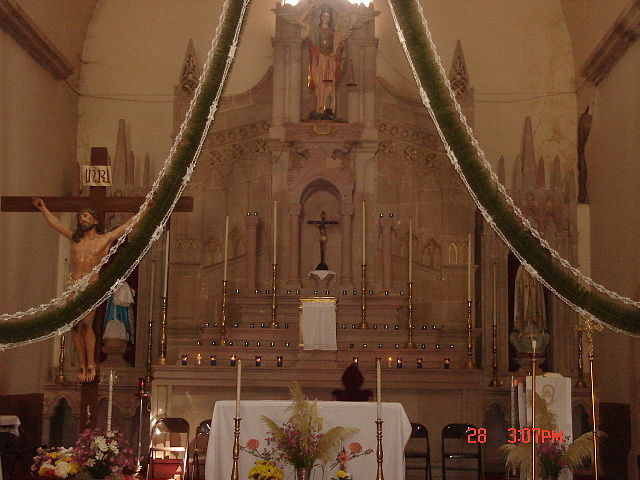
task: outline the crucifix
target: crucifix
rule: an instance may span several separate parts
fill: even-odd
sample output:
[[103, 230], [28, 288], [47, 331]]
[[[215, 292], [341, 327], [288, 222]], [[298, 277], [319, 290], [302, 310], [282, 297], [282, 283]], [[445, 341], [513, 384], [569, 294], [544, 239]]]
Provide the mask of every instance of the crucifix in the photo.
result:
[[[91, 167], [87, 168], [87, 183], [91, 185], [89, 196], [53, 197], [2, 197], [0, 207], [1, 211], [18, 212], [28, 212], [41, 211], [49, 225], [72, 242], [72, 259], [70, 273], [72, 279], [77, 280], [92, 270], [100, 261], [117, 238], [123, 234], [129, 221], [104, 235], [99, 227], [105, 223], [105, 213], [110, 212], [138, 212], [146, 197], [107, 197], [106, 187], [112, 183], [107, 148], [95, 147], [91, 150]], [[93, 322], [95, 311], [88, 314], [74, 329], [74, 337], [80, 365], [79, 380], [82, 384], [81, 401], [81, 415], [89, 418], [81, 418], [80, 425], [84, 425], [86, 421], [95, 424], [95, 416], [84, 415], [88, 411], [97, 411], [97, 377], [94, 327]], [[74, 233], [50, 212], [77, 212], [77, 227]], [[179, 199], [174, 210], [180, 212], [193, 211], [193, 199], [186, 197]], [[90, 278], [89, 283], [95, 283], [98, 278]]]
[[326, 225], [332, 225], [339, 223], [336, 221], [326, 221], [326, 212], [322, 210], [321, 215], [321, 220], [311, 220], [306, 222], [309, 224], [318, 226], [320, 237], [320, 263], [317, 265], [316, 270], [327, 270], [329, 269], [324, 259], [325, 257], [325, 248], [327, 240], [327, 234]]

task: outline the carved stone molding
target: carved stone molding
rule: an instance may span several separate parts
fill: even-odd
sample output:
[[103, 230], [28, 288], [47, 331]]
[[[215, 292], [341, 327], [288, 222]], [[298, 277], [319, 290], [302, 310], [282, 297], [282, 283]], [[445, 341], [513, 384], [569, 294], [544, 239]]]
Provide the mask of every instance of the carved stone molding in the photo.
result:
[[637, 39], [640, 34], [640, 1], [634, 1], [618, 18], [611, 29], [604, 37], [581, 69], [581, 75], [597, 85], [598, 85], [613, 68], [617, 62]]
[[38, 27], [35, 23], [14, 0], [0, 0], [0, 27], [13, 37], [16, 41], [28, 54], [57, 79], [66, 79], [73, 73], [73, 66]]

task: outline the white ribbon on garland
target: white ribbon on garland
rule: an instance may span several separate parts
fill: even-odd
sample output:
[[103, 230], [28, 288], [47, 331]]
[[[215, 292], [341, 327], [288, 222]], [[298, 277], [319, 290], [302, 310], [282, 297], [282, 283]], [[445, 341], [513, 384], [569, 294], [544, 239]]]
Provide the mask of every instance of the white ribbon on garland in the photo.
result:
[[[509, 206], [522, 223], [551, 254], [558, 262], [580, 280], [612, 298], [623, 303], [640, 308], [640, 302], [634, 300], [609, 290], [581, 272], [568, 261], [547, 242], [520, 210], [499, 180], [497, 176], [493, 171], [463, 113], [449, 82], [440, 58], [437, 52], [422, 8], [419, 2], [414, 0], [420, 15], [427, 39], [440, 72], [441, 79], [446, 86], [451, 100], [466, 131], [484, 167], [490, 175], [492, 180]], [[485, 219], [518, 259], [527, 271], [578, 313], [601, 323], [597, 318], [556, 291], [522, 256], [512, 245], [493, 220], [491, 216], [480, 202], [467, 180], [453, 151], [448, 143], [435, 115], [428, 96], [423, 86], [407, 47], [406, 42], [393, 5], [391, 0], [387, 0], [390, 8], [398, 37], [409, 63], [423, 103], [427, 109], [435, 125], [450, 160], [463, 181], [475, 203]], [[605, 323], [605, 325], [615, 331], [629, 335], [629, 332], [613, 327]]]
[[[177, 202], [192, 176], [208, 132], [214, 119], [225, 82], [234, 59], [241, 29], [248, 5], [251, 0], [244, 0], [232, 43], [227, 58], [219, 86], [214, 99], [210, 107], [206, 123], [197, 148], [186, 171], [179, 189], [166, 213], [160, 220], [148, 243], [122, 276], [116, 280], [109, 290], [90, 307], [76, 317], [73, 321], [50, 333], [31, 339], [14, 343], [0, 344], [0, 351], [10, 348], [43, 340], [66, 332], [116, 291], [135, 268], [153, 244], [162, 234], [166, 224]], [[229, 6], [229, 0], [225, 0], [214, 37], [195, 91], [184, 120], [156, 179], [142, 206], [141, 211], [145, 211], [161, 183], [182, 139], [197, 103], [217, 46], [222, 28]], [[91, 276], [96, 275], [123, 242], [139, 221], [140, 211], [134, 216], [133, 222], [127, 227], [124, 235], [120, 237], [101, 261], [89, 274], [75, 282], [65, 291], [45, 304], [23, 311], [0, 315], [0, 321], [9, 321], [49, 310], [52, 307], [64, 303], [69, 296], [85, 289]]]

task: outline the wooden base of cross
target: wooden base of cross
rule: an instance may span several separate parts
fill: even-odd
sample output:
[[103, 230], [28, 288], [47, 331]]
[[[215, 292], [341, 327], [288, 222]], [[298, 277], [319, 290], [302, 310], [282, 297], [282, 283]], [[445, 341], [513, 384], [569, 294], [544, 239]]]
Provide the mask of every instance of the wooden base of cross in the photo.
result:
[[[107, 212], [138, 212], [146, 197], [107, 196], [107, 188], [110, 184], [111, 175], [109, 167], [110, 161], [107, 149], [103, 147], [92, 147], [91, 152], [91, 165], [95, 170], [89, 170], [88, 178], [90, 187], [88, 196], [50, 197], [41, 197], [50, 212], [77, 212], [85, 208], [90, 208], [96, 211], [98, 219], [103, 226]], [[99, 375], [99, 366], [93, 381], [86, 383], [82, 383], [81, 394], [81, 404], [79, 428], [95, 427], [96, 421]], [[3, 196], [0, 200], [0, 210], [8, 212], [40, 212], [33, 204], [33, 197]], [[173, 212], [188, 212], [193, 210], [193, 197], [183, 197], [178, 200]], [[94, 331], [101, 332], [102, 315], [96, 315], [94, 322]], [[99, 364], [100, 348], [96, 348], [96, 364]], [[101, 345], [100, 335], [96, 335], [96, 345]], [[138, 285], [131, 285], [136, 290]]]

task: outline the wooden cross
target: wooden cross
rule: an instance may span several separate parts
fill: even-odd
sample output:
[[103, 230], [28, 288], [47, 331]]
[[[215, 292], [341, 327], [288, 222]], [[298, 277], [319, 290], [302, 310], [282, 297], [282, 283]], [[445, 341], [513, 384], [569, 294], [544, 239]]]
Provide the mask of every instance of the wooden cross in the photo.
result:
[[[41, 197], [50, 212], [76, 212], [85, 208], [91, 208], [96, 211], [101, 224], [105, 227], [105, 216], [107, 212], [138, 212], [146, 198], [141, 196], [134, 197], [114, 196], [107, 196], [106, 186], [90, 186], [89, 196], [49, 197]], [[98, 384], [99, 378], [98, 374], [94, 382], [81, 384], [81, 404], [79, 428], [95, 427], [97, 415], [98, 393]], [[3, 196], [0, 200], [0, 210], [10, 212], [40, 212], [33, 204], [32, 197], [18, 196]], [[103, 147], [92, 147], [91, 152], [91, 165], [95, 167], [107, 166], [109, 159], [107, 149]], [[189, 212], [193, 210], [193, 197], [181, 197], [174, 208], [174, 212]], [[96, 323], [101, 323], [100, 315], [96, 315], [94, 322], [94, 330]], [[106, 174], [97, 180], [110, 180]], [[96, 353], [99, 354], [100, 349], [96, 349]], [[98, 338], [96, 344], [101, 344]]]
[[322, 210], [321, 215], [321, 220], [311, 220], [306, 223], [313, 225], [317, 225], [319, 229], [320, 237], [320, 262], [316, 268], [316, 270], [329, 270], [324, 260], [325, 250], [327, 239], [326, 225], [333, 225], [339, 223], [336, 221], [326, 221], [326, 212]]

